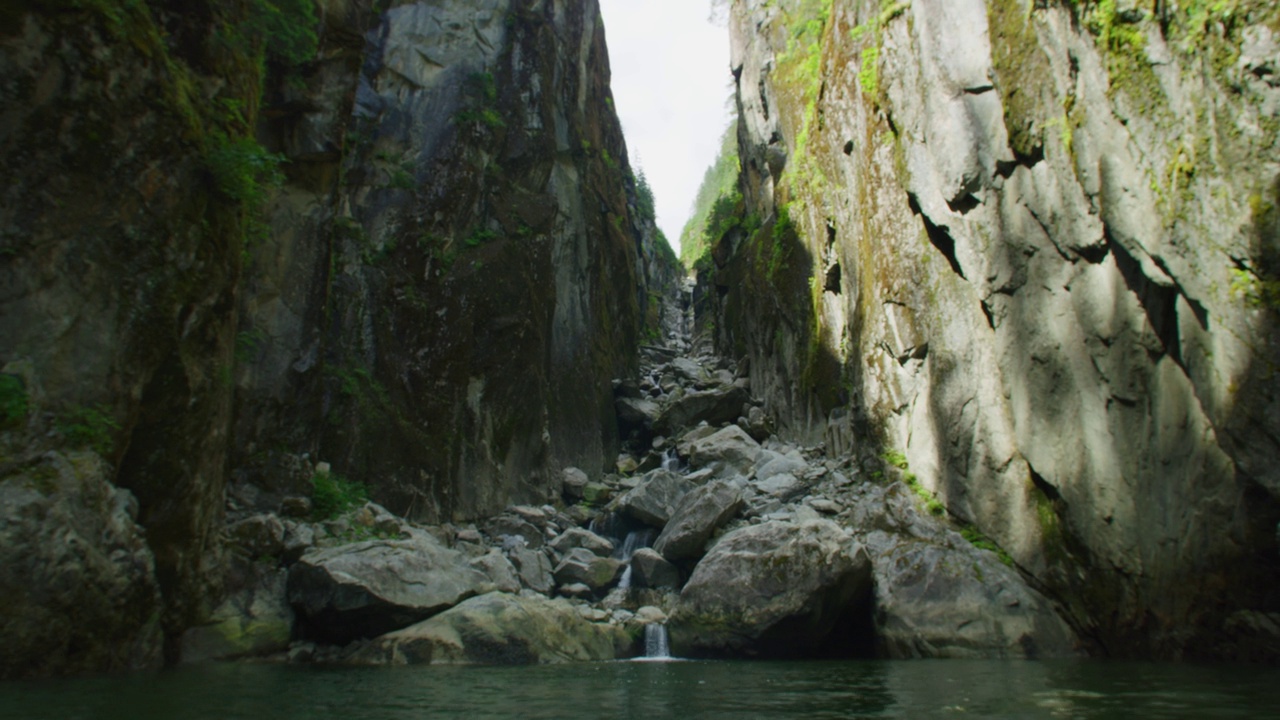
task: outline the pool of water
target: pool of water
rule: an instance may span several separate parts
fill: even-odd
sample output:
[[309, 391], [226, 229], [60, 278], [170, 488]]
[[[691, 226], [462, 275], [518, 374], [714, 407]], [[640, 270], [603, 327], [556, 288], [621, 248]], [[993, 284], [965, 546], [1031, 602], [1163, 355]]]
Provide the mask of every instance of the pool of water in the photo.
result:
[[527, 667], [427, 667], [360, 669], [333, 669], [254, 664], [229, 664], [114, 677], [45, 682], [0, 683], [0, 718], [76, 720], [164, 718], [170, 720], [221, 718], [384, 720], [435, 718], [807, 718], [1117, 718], [1151, 720], [1162, 718], [1280, 718], [1280, 670], [1269, 667], [1073, 661], [1019, 662], [951, 661], [769, 662], [629, 662]]

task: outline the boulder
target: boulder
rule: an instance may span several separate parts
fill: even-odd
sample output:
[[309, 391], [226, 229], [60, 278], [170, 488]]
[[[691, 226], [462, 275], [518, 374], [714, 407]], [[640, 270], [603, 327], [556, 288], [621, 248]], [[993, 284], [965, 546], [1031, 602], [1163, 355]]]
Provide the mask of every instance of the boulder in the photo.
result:
[[693, 464], [700, 467], [709, 466], [714, 463], [744, 475], [749, 474], [754, 466], [756, 457], [760, 450], [759, 444], [738, 426], [729, 426], [691, 443], [689, 455]]
[[796, 523], [776, 521], [741, 528], [723, 536], [698, 565], [682, 591], [669, 625], [673, 652], [682, 656], [718, 656], [811, 657], [832, 649], [831, 644], [845, 639], [843, 632], [868, 612], [871, 593], [871, 564], [864, 550], [847, 532], [831, 521], [819, 519]]
[[505, 538], [521, 538], [530, 548], [540, 548], [544, 543], [543, 532], [533, 524], [521, 517], [512, 513], [505, 513], [488, 520], [483, 525], [483, 530], [488, 536], [496, 541]]
[[785, 501], [804, 491], [804, 487], [797, 478], [789, 473], [781, 473], [773, 476], [763, 481], [753, 481], [752, 485], [760, 492]]
[[711, 377], [696, 360], [686, 357], [677, 357], [669, 364], [668, 368], [676, 377], [679, 381], [689, 385], [697, 385], [706, 383]]
[[574, 548], [567, 553], [554, 572], [554, 577], [557, 583], [563, 585], [581, 583], [596, 591], [606, 588], [616, 581], [624, 569], [624, 564], [612, 558], [601, 557], [584, 548]]
[[516, 593], [521, 589], [521, 583], [518, 575], [513, 565], [502, 553], [499, 549], [493, 548], [483, 555], [473, 558], [469, 561], [472, 566], [486, 576], [493, 587], [500, 591]]
[[679, 569], [651, 548], [642, 548], [634, 552], [630, 560], [631, 574], [631, 586], [638, 588], [664, 588], [679, 589], [681, 577]]
[[574, 499], [582, 499], [584, 496], [584, 491], [590, 479], [585, 472], [577, 468], [566, 468], [563, 472], [563, 494], [567, 497]]
[[654, 401], [647, 398], [633, 397], [623, 397], [614, 401], [620, 427], [627, 429], [652, 429], [660, 411], [660, 406]]
[[717, 428], [704, 423], [688, 431], [681, 436], [676, 445], [677, 451], [680, 456], [687, 458], [691, 456], [692, 452], [693, 443], [717, 432]]
[[298, 614], [303, 635], [313, 639], [338, 644], [375, 636], [418, 622], [485, 590], [490, 584], [489, 578], [469, 564], [461, 553], [447, 548], [425, 532], [416, 532], [407, 540], [373, 540], [308, 552], [289, 570], [288, 597]]
[[267, 513], [252, 515], [242, 520], [230, 524], [227, 529], [230, 545], [249, 559], [264, 557], [280, 558], [285, 552], [285, 525], [277, 515]]
[[666, 434], [683, 427], [690, 427], [704, 421], [711, 425], [717, 425], [734, 422], [738, 417], [745, 403], [750, 400], [749, 393], [743, 388], [736, 385], [727, 385], [705, 390], [687, 392], [665, 405], [653, 423], [654, 430]]
[[696, 488], [685, 495], [654, 544], [654, 550], [667, 560], [673, 562], [700, 557], [707, 541], [716, 529], [735, 515], [742, 506], [742, 491], [736, 484], [721, 480], [716, 480]]
[[755, 480], [766, 481], [775, 476], [784, 473], [799, 477], [803, 477], [809, 468], [807, 463], [799, 451], [793, 450], [785, 454], [771, 453], [767, 461], [761, 462], [765, 453], [761, 453], [762, 457], [757, 459], [757, 464], [755, 472]]
[[573, 527], [557, 537], [550, 543], [552, 548], [557, 552], [563, 555], [576, 548], [585, 548], [597, 556], [608, 557], [614, 550], [613, 542], [590, 531], [579, 527]]
[[496, 592], [470, 599], [454, 608], [426, 621], [375, 639], [349, 658], [350, 663], [372, 665], [457, 664], [518, 665], [613, 660], [630, 642], [622, 627], [588, 621], [566, 600], [514, 595]]
[[181, 644], [181, 663], [191, 663], [261, 656], [288, 650], [295, 616], [286, 597], [288, 570], [260, 563], [238, 561], [230, 574], [228, 597], [211, 613], [208, 623], [191, 628], [183, 634]]
[[549, 594], [554, 586], [551, 561], [543, 552], [522, 545], [505, 549], [506, 555], [515, 568], [520, 581], [525, 587], [543, 594]]
[[642, 522], [661, 529], [667, 522], [684, 496], [696, 486], [674, 473], [663, 470], [657, 470], [648, 474], [639, 485], [622, 496], [618, 501], [619, 510]]
[[876, 594], [875, 627], [881, 654], [893, 658], [1047, 658], [1077, 655], [1077, 643], [1073, 632], [1054, 611], [1049, 600], [1027, 585], [1015, 571], [1001, 563], [995, 554], [975, 548], [955, 534], [955, 542], [937, 545], [875, 530], [867, 536], [867, 547], [873, 553]]

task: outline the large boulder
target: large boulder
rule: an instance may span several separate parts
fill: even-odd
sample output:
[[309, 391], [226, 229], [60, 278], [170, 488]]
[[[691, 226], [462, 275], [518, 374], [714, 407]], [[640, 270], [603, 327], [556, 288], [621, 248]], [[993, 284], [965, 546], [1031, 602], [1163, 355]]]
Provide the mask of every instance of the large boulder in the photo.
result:
[[751, 473], [761, 446], [737, 425], [731, 425], [689, 444], [689, 456], [694, 466], [705, 467], [715, 464], [744, 475]]
[[624, 564], [612, 558], [601, 557], [584, 548], [574, 548], [567, 553], [554, 572], [555, 581], [561, 585], [569, 585], [579, 583], [585, 585], [593, 591], [599, 591], [613, 584], [623, 572]]
[[552, 563], [545, 553], [540, 550], [534, 550], [522, 545], [517, 545], [506, 549], [506, 555], [516, 570], [518, 578], [522, 585], [530, 589], [543, 594], [549, 594], [555, 585], [552, 573]]
[[1036, 658], [1069, 656], [1078, 653], [1075, 635], [1044, 596], [1032, 588], [992, 550], [979, 548], [919, 510], [914, 493], [900, 482], [888, 487], [866, 487], [851, 508], [855, 526], [864, 531], [860, 536], [874, 560], [875, 598], [875, 624], [879, 654], [894, 658], [944, 657], [983, 658]]
[[137, 523], [138, 503], [130, 492], [115, 487], [107, 480], [109, 468], [95, 453], [50, 453], [14, 471], [0, 482], [0, 631], [5, 643], [0, 656], [0, 679], [151, 668], [161, 665], [162, 636], [160, 623], [161, 601], [154, 560], [143, 530]]
[[349, 658], [352, 663], [375, 665], [448, 664], [500, 664], [511, 665], [614, 660], [629, 644], [629, 636], [621, 627], [587, 621], [569, 601], [532, 596], [520, 596], [496, 592], [470, 599], [454, 608], [426, 621], [377, 638]]
[[181, 644], [181, 662], [187, 663], [261, 656], [286, 650], [290, 643], [295, 615], [288, 602], [286, 594], [288, 571], [271, 565], [240, 560], [233, 563], [228, 584], [229, 594], [212, 613], [207, 623], [192, 628], [183, 634]]
[[619, 499], [618, 506], [621, 511], [639, 521], [660, 529], [666, 524], [686, 493], [694, 489], [694, 485], [677, 474], [663, 470], [650, 472], [642, 482]]
[[734, 422], [741, 415], [744, 405], [750, 401], [748, 390], [736, 385], [719, 386], [706, 390], [687, 392], [679, 396], [663, 407], [653, 424], [654, 429], [660, 433], [667, 434], [684, 427], [690, 427], [704, 421], [711, 425], [716, 425]]
[[447, 548], [429, 534], [417, 530], [406, 540], [373, 540], [308, 552], [291, 568], [288, 581], [288, 597], [298, 614], [303, 634], [312, 639], [341, 644], [360, 638], [372, 637], [421, 621], [470, 597], [492, 589], [492, 583], [486, 575], [470, 565], [461, 553]]
[[654, 544], [654, 550], [667, 560], [673, 562], [701, 557], [704, 546], [715, 530], [734, 516], [742, 506], [741, 488], [732, 482], [717, 480], [698, 487], [686, 494]]
[[1049, 601], [1025, 583], [1015, 571], [1001, 563], [993, 553], [981, 551], [956, 536], [956, 542], [944, 544], [921, 542], [877, 531], [867, 535], [867, 546], [874, 556], [875, 598], [875, 625], [880, 654], [893, 658], [1045, 658], [1070, 656], [1078, 653], [1074, 633], [1054, 611]]
[[863, 548], [842, 528], [829, 520], [817, 519], [796, 523], [777, 521], [744, 527], [729, 533], [719, 540], [696, 568], [684, 588], [669, 624], [673, 653], [684, 656], [752, 656], [779, 657], [812, 656], [833, 650], [830, 643], [845, 640], [845, 632], [870, 610], [868, 605], [871, 594], [871, 564]]
[[631, 586], [637, 588], [664, 588], [679, 589], [681, 576], [679, 569], [653, 549], [649, 548], [641, 548], [633, 553], [630, 560], [631, 574]]

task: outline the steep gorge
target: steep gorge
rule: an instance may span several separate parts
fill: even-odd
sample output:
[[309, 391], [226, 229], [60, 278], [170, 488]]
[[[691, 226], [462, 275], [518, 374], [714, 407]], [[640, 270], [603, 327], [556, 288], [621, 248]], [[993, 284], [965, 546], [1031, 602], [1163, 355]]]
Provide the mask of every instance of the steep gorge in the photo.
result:
[[[0, 678], [151, 667], [180, 658], [183, 633], [209, 617], [232, 577], [225, 512], [274, 514], [330, 473], [357, 482], [393, 514], [428, 524], [493, 518], [513, 504], [561, 503], [565, 467], [585, 469], [584, 484], [614, 471], [623, 434], [614, 399], [638, 375], [640, 346], [678, 327], [680, 268], [659, 238], [612, 109], [604, 29], [594, 0], [218, 1], [0, 3], [0, 165], [8, 175], [0, 217]], [[859, 457], [867, 498], [894, 497], [894, 513], [910, 517], [910, 493], [867, 481], [883, 471], [911, 483], [954, 520], [994, 539], [1100, 655], [1276, 659], [1280, 606], [1280, 426], [1274, 377], [1280, 250], [1280, 13], [1262, 1], [739, 0], [731, 6], [742, 201], [698, 268], [697, 325], [725, 359], [727, 396], [744, 403], [743, 373], [785, 440], [816, 447], [813, 472]], [[674, 383], [672, 407], [704, 399]], [[830, 512], [874, 517], [857, 503]]]
[[732, 4], [733, 69], [737, 79], [742, 202], [736, 223], [709, 249], [714, 265], [697, 278], [704, 322], [726, 354], [747, 359], [753, 388], [791, 434], [843, 451], [902, 458], [914, 481], [960, 522], [973, 523], [1007, 550], [1026, 574], [1050, 592], [1100, 653], [1150, 657], [1276, 657], [1275, 638], [1264, 631], [1280, 608], [1280, 488], [1277, 484], [1276, 285], [1279, 98], [1275, 77], [1280, 17], [1270, 3], [1115, 2], [743, 0]]

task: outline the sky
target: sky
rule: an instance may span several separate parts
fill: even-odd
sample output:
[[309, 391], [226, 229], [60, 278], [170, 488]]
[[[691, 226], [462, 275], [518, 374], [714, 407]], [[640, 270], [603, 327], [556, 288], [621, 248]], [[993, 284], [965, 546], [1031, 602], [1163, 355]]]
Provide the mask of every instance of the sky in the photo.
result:
[[657, 223], [678, 253], [679, 235], [688, 217], [705, 169], [713, 163], [730, 116], [728, 101], [732, 88], [727, 28], [710, 22], [710, 0], [600, 0], [609, 50], [615, 108], [621, 120], [633, 169], [643, 170], [655, 196]]

